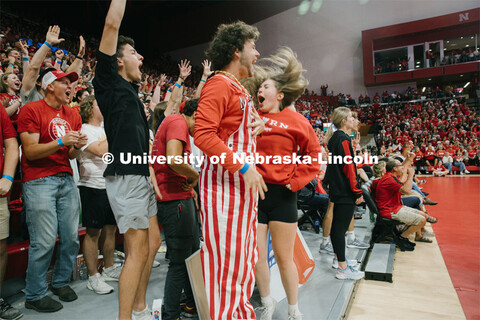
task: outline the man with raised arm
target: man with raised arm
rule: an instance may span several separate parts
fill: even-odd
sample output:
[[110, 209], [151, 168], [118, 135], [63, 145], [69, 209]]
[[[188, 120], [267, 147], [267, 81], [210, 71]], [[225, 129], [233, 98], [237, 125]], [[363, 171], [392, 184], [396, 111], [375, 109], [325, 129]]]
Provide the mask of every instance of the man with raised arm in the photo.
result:
[[200, 253], [207, 297], [211, 319], [255, 319], [255, 312], [249, 300], [253, 291], [255, 278], [254, 269], [258, 254], [256, 239], [258, 192], [263, 200], [266, 186], [260, 174], [256, 171], [255, 166], [245, 163], [233, 162], [234, 153], [253, 155], [256, 150], [256, 135], [263, 131], [264, 123], [255, 111], [252, 98], [239, 81], [243, 78], [252, 77], [254, 70], [253, 66], [259, 55], [254, 43], [259, 37], [258, 29], [241, 22], [219, 26], [207, 52], [207, 56], [217, 74], [209, 79], [202, 90], [196, 116], [194, 138], [195, 145], [209, 157], [202, 163], [200, 181], [201, 216], [203, 237], [205, 241]]
[[[123, 164], [120, 160], [120, 153], [129, 154], [133, 157], [149, 153], [149, 131], [143, 104], [138, 97], [138, 83], [141, 79], [141, 67], [143, 58], [135, 49], [133, 40], [118, 34], [125, 10], [126, 0], [112, 0], [108, 11], [97, 57], [96, 73], [93, 83], [98, 104], [104, 118], [104, 125], [108, 143], [108, 149], [113, 159], [104, 172], [107, 193], [120, 233], [124, 234], [126, 253], [126, 260], [119, 281], [119, 319], [151, 319], [152, 315], [145, 301], [146, 290], [154, 258], [161, 241], [156, 215], [157, 211], [155, 192], [153, 186], [157, 186], [154, 174], [150, 175], [148, 164]], [[157, 195], [162, 198], [156, 187]]]

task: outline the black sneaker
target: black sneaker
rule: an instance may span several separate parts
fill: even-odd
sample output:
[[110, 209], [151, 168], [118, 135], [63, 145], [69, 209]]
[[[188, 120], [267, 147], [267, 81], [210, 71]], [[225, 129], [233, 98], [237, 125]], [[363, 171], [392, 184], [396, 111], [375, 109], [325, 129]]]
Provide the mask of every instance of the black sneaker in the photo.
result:
[[46, 296], [38, 300], [30, 300], [32, 301], [26, 300], [25, 304], [25, 308], [30, 309], [32, 309], [38, 312], [43, 312], [48, 313], [55, 312], [63, 308], [63, 305], [55, 300], [48, 296]]
[[24, 315], [19, 310], [13, 307], [7, 302], [0, 298], [0, 319], [7, 320], [16, 320], [22, 317]]
[[74, 291], [70, 286], [66, 285], [66, 286], [59, 288], [55, 288], [51, 286], [50, 288], [53, 293], [58, 296], [61, 301], [70, 302], [76, 300], [78, 297]]
[[409, 240], [401, 236], [396, 234], [395, 237], [396, 242], [395, 240], [396, 245], [400, 248], [401, 251], [412, 251], [414, 250], [414, 246], [410, 245], [410, 244]]
[[181, 309], [183, 309], [182, 316], [186, 318], [198, 318], [198, 315], [197, 310], [195, 306], [194, 307], [190, 307], [186, 305]]

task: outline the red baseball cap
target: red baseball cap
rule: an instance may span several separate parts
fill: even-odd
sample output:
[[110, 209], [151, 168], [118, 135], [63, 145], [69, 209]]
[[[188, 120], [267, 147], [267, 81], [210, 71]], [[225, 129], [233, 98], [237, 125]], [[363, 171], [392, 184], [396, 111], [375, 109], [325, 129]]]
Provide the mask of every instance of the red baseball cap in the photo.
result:
[[75, 82], [78, 78], [79, 77], [77, 73], [75, 72], [68, 73], [68, 74], [63, 72], [59, 70], [54, 70], [56, 71], [50, 71], [46, 73], [43, 77], [42, 82], [42, 89], [45, 90], [49, 84], [53, 83], [56, 80], [61, 79], [66, 77], [70, 79], [71, 82]]
[[179, 113], [183, 113], [183, 110], [185, 106], [186, 102], [187, 101], [185, 101], [181, 103], [179, 107]]

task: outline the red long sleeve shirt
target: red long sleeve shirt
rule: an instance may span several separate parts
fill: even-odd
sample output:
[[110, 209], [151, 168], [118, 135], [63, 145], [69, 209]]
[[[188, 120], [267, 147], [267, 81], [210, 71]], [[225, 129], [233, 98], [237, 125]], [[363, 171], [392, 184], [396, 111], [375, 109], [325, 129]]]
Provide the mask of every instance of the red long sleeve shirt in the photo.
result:
[[259, 172], [263, 177], [265, 182], [274, 184], [291, 185], [291, 190], [295, 192], [301, 189], [316, 176], [320, 168], [321, 148], [317, 137], [312, 127], [306, 118], [300, 114], [289, 109], [284, 109], [280, 112], [276, 113], [259, 114], [265, 122], [265, 129], [261, 136], [257, 139], [257, 153], [265, 160], [267, 155], [292, 157], [294, 153], [305, 156], [310, 156], [312, 160], [312, 164], [298, 164], [294, 163], [286, 164], [274, 164], [271, 159], [269, 163], [257, 164], [257, 168]]

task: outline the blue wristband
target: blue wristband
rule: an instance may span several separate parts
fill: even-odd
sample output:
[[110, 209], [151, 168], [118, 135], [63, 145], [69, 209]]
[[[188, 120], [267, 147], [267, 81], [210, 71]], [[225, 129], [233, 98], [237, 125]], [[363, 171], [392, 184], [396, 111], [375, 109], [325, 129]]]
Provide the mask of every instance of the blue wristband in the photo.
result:
[[206, 80], [203, 80], [202, 78], [201, 82], [206, 83]]
[[10, 67], [14, 68], [14, 65], [10, 64], [7, 66]]
[[12, 183], [14, 180], [14, 178], [12, 176], [4, 174], [2, 177], [3, 178], [5, 178], [11, 181]]
[[44, 43], [49, 49], [50, 47], [50, 49], [53, 53], [54, 49], [53, 46], [48, 43], [46, 40]]
[[64, 147], [65, 146], [61, 138], [60, 137], [57, 141], [58, 144], [62, 147]]
[[169, 88], [167, 91], [171, 93], [172, 92]]
[[56, 60], [56, 63], [61, 64], [62, 64], [62, 60]]
[[243, 175], [249, 168], [251, 166], [247, 163], [245, 163], [243, 167], [239, 170], [239, 173]]
[[181, 85], [177, 83], [175, 83], [175, 86], [179, 88], [181, 88]]
[[29, 58], [28, 57], [24, 57], [23, 60], [24, 61], [29, 61]]

